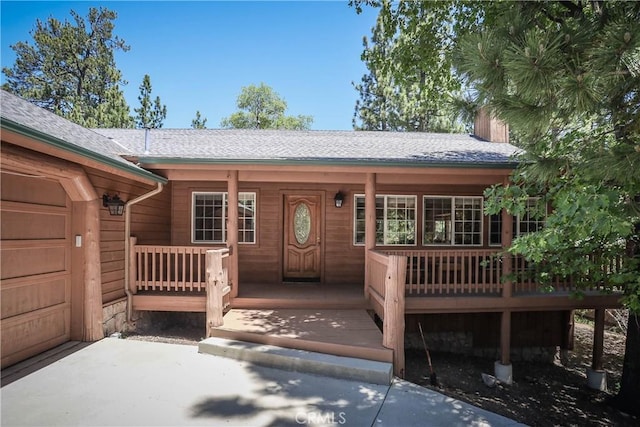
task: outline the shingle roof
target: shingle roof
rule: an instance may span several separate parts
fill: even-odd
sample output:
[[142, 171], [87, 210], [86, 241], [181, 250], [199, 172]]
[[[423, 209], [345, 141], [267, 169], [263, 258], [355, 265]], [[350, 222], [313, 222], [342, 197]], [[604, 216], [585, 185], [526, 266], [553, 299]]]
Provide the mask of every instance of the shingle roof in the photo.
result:
[[481, 165], [512, 167], [516, 161], [513, 156], [520, 151], [510, 144], [486, 142], [469, 135], [455, 134], [347, 131], [241, 130], [150, 129], [149, 134], [149, 150], [145, 153], [145, 129], [95, 129], [100, 133], [116, 141], [147, 162], [225, 162], [279, 162], [308, 163], [319, 162], [376, 164], [395, 163], [422, 165]]
[[96, 158], [139, 173], [152, 175], [147, 171], [126, 160], [122, 156], [137, 158], [147, 163], [241, 163], [338, 164], [436, 166], [512, 167], [517, 163], [514, 157], [520, 150], [509, 144], [487, 142], [465, 134], [410, 133], [392, 132], [255, 130], [185, 129], [153, 129], [149, 131], [149, 150], [145, 150], [145, 129], [87, 129], [58, 116], [4, 91], [0, 91], [1, 108], [0, 113], [4, 126], [11, 122], [40, 134], [45, 141], [90, 157]]
[[13, 127], [34, 137], [39, 139], [43, 142], [58, 146], [60, 148], [102, 161], [137, 174], [147, 176], [153, 179], [162, 179], [124, 159], [121, 155], [127, 153], [128, 149], [118, 144], [113, 140], [91, 130], [76, 124], [49, 111], [39, 107], [4, 90], [0, 90], [0, 115], [3, 127]]

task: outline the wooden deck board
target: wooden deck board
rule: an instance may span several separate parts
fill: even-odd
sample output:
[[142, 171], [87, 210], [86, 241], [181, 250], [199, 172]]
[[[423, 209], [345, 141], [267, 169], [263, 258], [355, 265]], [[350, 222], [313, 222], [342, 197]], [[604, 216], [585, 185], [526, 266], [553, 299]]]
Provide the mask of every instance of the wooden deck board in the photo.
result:
[[232, 309], [224, 316], [224, 325], [214, 329], [213, 336], [281, 346], [342, 356], [357, 357], [388, 362], [392, 361], [392, 351], [382, 346], [382, 334], [366, 310], [336, 310], [264, 309], [257, 310], [245, 309]]

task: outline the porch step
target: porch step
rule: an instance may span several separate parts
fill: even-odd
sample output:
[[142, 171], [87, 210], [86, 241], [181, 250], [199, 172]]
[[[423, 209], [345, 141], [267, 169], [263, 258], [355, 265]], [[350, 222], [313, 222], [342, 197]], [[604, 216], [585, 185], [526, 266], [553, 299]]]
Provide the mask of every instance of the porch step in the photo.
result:
[[338, 356], [358, 358], [384, 362], [393, 362], [393, 351], [382, 346], [382, 333], [366, 310], [302, 309], [241, 309], [233, 308], [224, 315], [224, 324], [211, 330], [212, 336], [222, 338], [328, 354]]
[[375, 384], [390, 385], [392, 378], [393, 367], [391, 363], [321, 353], [302, 350], [216, 337], [212, 337], [199, 342], [199, 352], [224, 357], [245, 361], [263, 366], [290, 371], [307, 373]]

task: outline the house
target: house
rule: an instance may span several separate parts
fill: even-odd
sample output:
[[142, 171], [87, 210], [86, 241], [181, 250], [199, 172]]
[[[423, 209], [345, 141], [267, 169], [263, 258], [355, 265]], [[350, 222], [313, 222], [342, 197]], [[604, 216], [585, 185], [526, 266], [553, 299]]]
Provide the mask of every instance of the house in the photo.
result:
[[[356, 354], [391, 359], [399, 376], [404, 366], [404, 337], [423, 325], [431, 341], [440, 336], [440, 346], [451, 346], [453, 333], [459, 345], [494, 352], [500, 377], [508, 380], [513, 347], [571, 348], [572, 309], [581, 308], [603, 309], [619, 307], [619, 295], [602, 295], [595, 289], [580, 300], [570, 298], [571, 282], [558, 282], [554, 293], [539, 293], [535, 282], [502, 280], [511, 272], [531, 268], [520, 260], [499, 256], [502, 247], [508, 247], [513, 236], [543, 225], [532, 217], [484, 216], [482, 190], [491, 185], [508, 181], [518, 149], [506, 142], [507, 128], [486, 116], [478, 118], [476, 136], [447, 134], [323, 131], [151, 129], [85, 129], [2, 91], [2, 359], [4, 366], [68, 339], [95, 340], [124, 326], [109, 319], [134, 320], [134, 313], [149, 311], [207, 312], [216, 321], [207, 333], [228, 335], [221, 322], [249, 325], [246, 315], [253, 316], [253, 326], [270, 321], [259, 310], [295, 310], [299, 319], [319, 310], [370, 311], [383, 323], [382, 343]], [[123, 216], [112, 216], [105, 207], [117, 195], [124, 204]], [[258, 340], [267, 335], [262, 328], [254, 334], [240, 330], [232, 336]], [[345, 342], [325, 346], [327, 352], [349, 355]], [[358, 330], [350, 330], [348, 318], [340, 331], [344, 339], [357, 339]], [[594, 351], [594, 369], [601, 367], [601, 348]], [[297, 325], [312, 328], [309, 318]]]

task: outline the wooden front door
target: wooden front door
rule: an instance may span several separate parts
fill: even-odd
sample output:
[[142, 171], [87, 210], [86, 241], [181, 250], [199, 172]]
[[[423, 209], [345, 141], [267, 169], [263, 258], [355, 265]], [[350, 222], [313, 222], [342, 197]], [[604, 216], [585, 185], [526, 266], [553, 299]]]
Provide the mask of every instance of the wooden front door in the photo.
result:
[[322, 214], [321, 195], [285, 195], [284, 202], [284, 239], [283, 272], [284, 280], [319, 281], [321, 277], [321, 218]]

